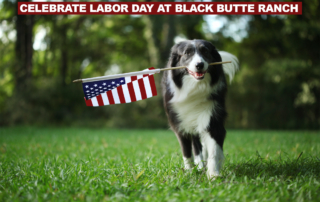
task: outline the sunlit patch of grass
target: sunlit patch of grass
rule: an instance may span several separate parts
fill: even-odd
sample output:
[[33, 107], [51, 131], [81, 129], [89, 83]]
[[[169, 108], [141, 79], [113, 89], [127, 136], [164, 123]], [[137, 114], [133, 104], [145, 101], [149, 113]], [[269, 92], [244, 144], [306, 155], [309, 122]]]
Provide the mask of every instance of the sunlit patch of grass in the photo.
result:
[[45, 201], [49, 200], [68, 201], [73, 200], [82, 201], [209, 201], [320, 201], [320, 132], [288, 131], [228, 131], [227, 137], [224, 148], [226, 158], [222, 172], [222, 176], [213, 181], [208, 180], [204, 171], [184, 171], [178, 142], [171, 131], [163, 130], [131, 130], [72, 128], [38, 128], [20, 127], [16, 128], [0, 128], [0, 201]]

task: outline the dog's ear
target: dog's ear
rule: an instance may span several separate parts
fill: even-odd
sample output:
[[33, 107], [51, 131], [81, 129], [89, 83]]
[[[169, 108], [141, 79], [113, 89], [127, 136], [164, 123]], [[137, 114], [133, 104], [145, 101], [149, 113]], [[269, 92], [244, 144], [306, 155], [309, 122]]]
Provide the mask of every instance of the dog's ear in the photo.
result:
[[176, 67], [176, 66], [180, 60], [181, 56], [178, 51], [179, 51], [180, 42], [179, 44], [175, 44], [171, 49], [171, 51], [169, 59], [167, 66], [170, 67]]
[[206, 44], [207, 42], [206, 47], [209, 47], [210, 52], [211, 56], [212, 57], [214, 62], [221, 62], [222, 60], [222, 59], [216, 48], [212, 43], [205, 41]]
[[226, 61], [231, 61], [231, 63], [223, 64], [222, 67], [224, 74], [228, 75], [229, 76], [230, 84], [232, 80], [236, 71], [238, 71], [239, 67], [239, 62], [236, 56], [233, 55], [227, 52], [221, 51], [217, 51], [215, 47], [210, 43], [211, 50], [211, 54], [215, 62]]

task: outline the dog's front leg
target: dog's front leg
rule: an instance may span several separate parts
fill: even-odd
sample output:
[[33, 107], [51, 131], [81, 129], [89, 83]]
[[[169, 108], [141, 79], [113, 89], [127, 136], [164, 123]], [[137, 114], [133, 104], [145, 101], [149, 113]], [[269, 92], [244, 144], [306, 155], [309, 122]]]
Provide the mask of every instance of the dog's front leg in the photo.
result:
[[207, 145], [201, 140], [202, 150], [202, 154], [204, 167], [207, 163], [208, 155]]
[[180, 133], [176, 133], [176, 135], [179, 141], [183, 155], [184, 166], [186, 170], [188, 170], [192, 169], [193, 164], [192, 159], [192, 143], [191, 136], [189, 135], [184, 134]]
[[192, 146], [194, 157], [194, 163], [197, 167], [198, 170], [202, 170], [205, 164], [204, 165], [203, 152], [204, 152], [199, 135], [192, 135]]
[[207, 175], [209, 179], [211, 179], [220, 175], [220, 169], [221, 169], [224, 158], [223, 151], [221, 147], [217, 142], [210, 134], [210, 133], [207, 132], [202, 135], [202, 141], [205, 146], [207, 150], [208, 157], [207, 158]]

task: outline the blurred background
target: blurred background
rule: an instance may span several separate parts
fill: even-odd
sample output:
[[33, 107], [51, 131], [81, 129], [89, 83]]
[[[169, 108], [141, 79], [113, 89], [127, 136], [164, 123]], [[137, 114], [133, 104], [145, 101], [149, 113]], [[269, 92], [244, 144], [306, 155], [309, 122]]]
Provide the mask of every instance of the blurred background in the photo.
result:
[[[76, 79], [142, 70], [152, 66], [158, 68], [164, 67], [168, 58], [170, 50], [173, 44], [186, 39], [204, 39], [213, 43], [218, 50], [225, 50], [237, 56], [240, 62], [240, 69], [229, 88], [227, 103], [228, 116], [226, 128], [249, 129], [320, 129], [320, 2], [316, 0], [303, 1], [303, 15], [293, 16], [280, 15], [232, 16], [195, 15], [159, 16], [97, 15], [83, 16], [79, 15], [35, 16], [17, 15], [17, 2], [13, 0], [0, 0], [0, 126], [30, 125], [43, 126], [75, 126], [130, 128], [169, 128], [163, 108], [161, 95], [135, 103], [92, 108], [85, 106], [81, 84], [71, 82]], [[156, 83], [160, 94], [160, 75], [155, 75]]]

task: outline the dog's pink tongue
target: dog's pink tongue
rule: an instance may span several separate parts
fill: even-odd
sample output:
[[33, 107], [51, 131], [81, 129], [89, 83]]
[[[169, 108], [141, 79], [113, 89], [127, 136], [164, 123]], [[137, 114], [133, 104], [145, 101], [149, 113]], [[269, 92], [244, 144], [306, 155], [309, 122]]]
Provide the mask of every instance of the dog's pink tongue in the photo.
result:
[[195, 76], [199, 77], [204, 75], [202, 74], [204, 73], [199, 73], [195, 72]]

